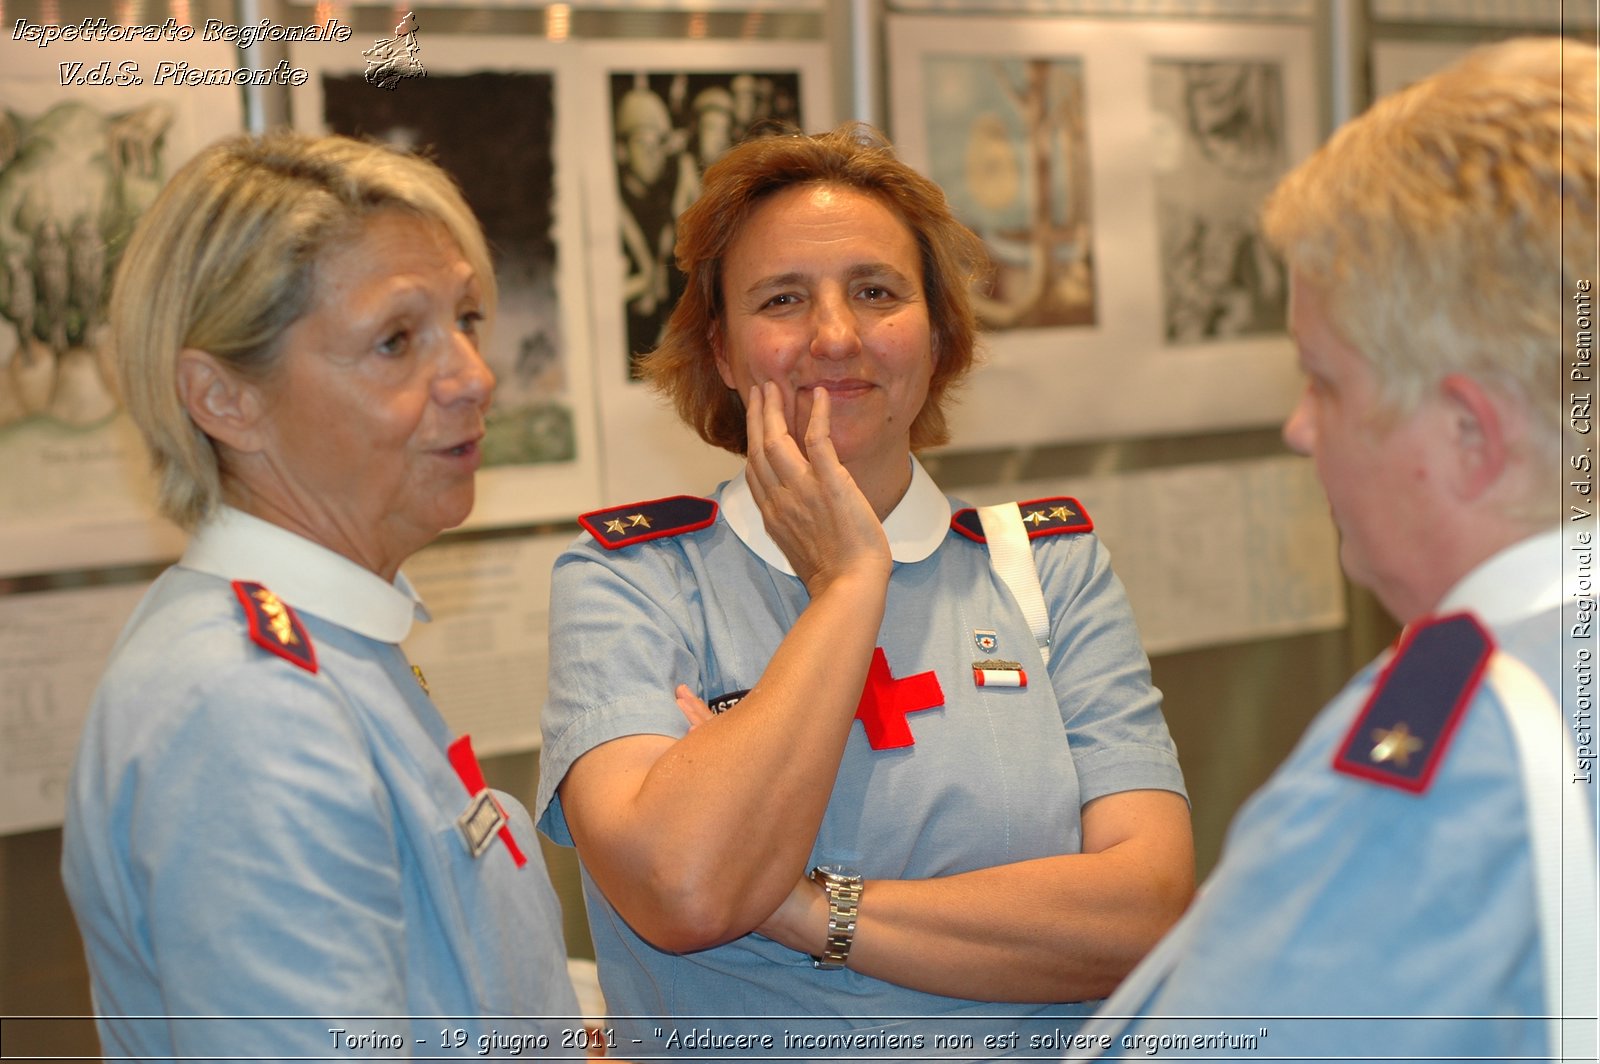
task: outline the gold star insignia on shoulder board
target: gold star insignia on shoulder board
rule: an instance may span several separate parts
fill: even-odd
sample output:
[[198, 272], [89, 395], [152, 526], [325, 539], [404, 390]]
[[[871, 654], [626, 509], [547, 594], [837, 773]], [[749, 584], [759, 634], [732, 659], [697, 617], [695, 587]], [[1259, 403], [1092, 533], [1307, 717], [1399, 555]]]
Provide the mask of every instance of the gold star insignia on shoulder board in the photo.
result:
[[[1078, 499], [1066, 496], [1058, 496], [1017, 502], [1018, 511], [1030, 540], [1061, 534], [1071, 534], [1091, 532], [1095, 526]], [[979, 543], [988, 542], [976, 509], [968, 507], [958, 510], [952, 515], [951, 529], [959, 535]]]
[[1379, 764], [1390, 762], [1402, 767], [1408, 766], [1412, 754], [1420, 752], [1425, 745], [1423, 738], [1412, 735], [1407, 724], [1403, 720], [1390, 729], [1374, 729], [1370, 734], [1375, 743], [1369, 755], [1372, 762]]
[[638, 502], [579, 515], [579, 525], [592, 535], [599, 546], [607, 550], [615, 550], [658, 539], [663, 539], [701, 530], [714, 525], [717, 514], [717, 505], [713, 500], [688, 496], [675, 496], [648, 502]]
[[1376, 670], [1370, 693], [1356, 712], [1333, 758], [1332, 769], [1338, 773], [1414, 794], [1425, 793], [1443, 764], [1454, 733], [1473, 702], [1495, 648], [1492, 638], [1472, 614], [1460, 613], [1436, 618], [1424, 618], [1408, 626], [1392, 656]]
[[431, 696], [431, 690], [423, 672], [419, 666], [413, 664], [411, 667], [412, 672], [418, 684], [425, 695]]

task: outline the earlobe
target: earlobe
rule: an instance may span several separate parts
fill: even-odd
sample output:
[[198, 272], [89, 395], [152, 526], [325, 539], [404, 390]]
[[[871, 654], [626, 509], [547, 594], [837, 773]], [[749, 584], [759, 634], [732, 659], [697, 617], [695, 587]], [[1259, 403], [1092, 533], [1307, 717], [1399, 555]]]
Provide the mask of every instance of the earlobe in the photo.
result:
[[176, 382], [179, 398], [192, 421], [208, 436], [235, 451], [248, 452], [258, 450], [261, 445], [262, 404], [257, 389], [228, 368], [207, 351], [185, 348], [178, 353]]
[[1438, 386], [1452, 418], [1451, 429], [1458, 470], [1458, 487], [1464, 500], [1473, 501], [1490, 491], [1505, 473], [1512, 456], [1508, 436], [1509, 429], [1500, 404], [1493, 393], [1476, 380], [1463, 374], [1450, 374]]

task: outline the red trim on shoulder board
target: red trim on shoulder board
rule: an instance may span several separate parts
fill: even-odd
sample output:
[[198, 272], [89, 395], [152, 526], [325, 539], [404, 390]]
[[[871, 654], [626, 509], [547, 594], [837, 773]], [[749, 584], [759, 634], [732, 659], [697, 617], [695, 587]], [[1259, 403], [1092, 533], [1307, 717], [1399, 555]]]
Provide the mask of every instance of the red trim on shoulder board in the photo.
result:
[[[1093, 521], [1079, 501], [1071, 497], [1053, 497], [1017, 503], [1030, 539], [1058, 534], [1091, 532], [1094, 528]], [[952, 515], [951, 529], [975, 542], [987, 543], [976, 508], [965, 508]]]
[[1380, 674], [1371, 693], [1336, 752], [1332, 766], [1339, 772], [1415, 794], [1426, 792], [1440, 768], [1450, 744], [1482, 680], [1495, 648], [1492, 637], [1471, 613], [1459, 613], [1415, 623], [1407, 628], [1395, 653]]
[[244, 610], [250, 639], [253, 643], [315, 675], [318, 671], [315, 650], [305, 628], [292, 609], [259, 583], [233, 580], [231, 586]]
[[684, 495], [679, 495], [646, 502], [635, 503], [591, 512], [579, 516], [578, 522], [605, 549], [614, 550], [653, 540], [675, 536], [704, 529], [715, 522], [718, 512], [717, 503], [710, 499]]

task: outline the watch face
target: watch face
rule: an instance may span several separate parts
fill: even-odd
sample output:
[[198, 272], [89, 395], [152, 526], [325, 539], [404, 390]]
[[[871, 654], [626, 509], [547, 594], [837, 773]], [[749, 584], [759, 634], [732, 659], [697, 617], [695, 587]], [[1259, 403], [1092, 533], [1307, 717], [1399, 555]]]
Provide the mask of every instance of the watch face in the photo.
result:
[[822, 874], [847, 879], [862, 879], [860, 872], [853, 868], [842, 864], [832, 863], [818, 865], [816, 871]]

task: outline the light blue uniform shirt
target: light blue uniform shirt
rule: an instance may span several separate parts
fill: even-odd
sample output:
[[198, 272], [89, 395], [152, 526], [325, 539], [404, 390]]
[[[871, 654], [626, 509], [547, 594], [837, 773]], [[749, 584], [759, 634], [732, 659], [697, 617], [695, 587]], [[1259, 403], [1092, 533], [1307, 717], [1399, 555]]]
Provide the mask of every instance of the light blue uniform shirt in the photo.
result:
[[[1333, 761], [1391, 655], [1387, 653], [1363, 670], [1315, 719], [1293, 753], [1235, 817], [1220, 862], [1189, 912], [1111, 998], [1083, 1034], [1111, 1040], [1107, 1056], [1185, 1055], [1257, 1060], [1291, 1057], [1345, 1060], [1428, 1057], [1485, 1059], [1540, 1058], [1549, 1054], [1539, 924], [1521, 768], [1504, 706], [1488, 681], [1478, 685], [1427, 789], [1417, 794], [1334, 770]], [[1436, 616], [1471, 610], [1491, 633], [1499, 650], [1523, 662], [1561, 703], [1561, 646], [1574, 618], [1561, 612], [1561, 534], [1550, 532], [1505, 550], [1469, 574], [1439, 605]], [[1182, 1036], [1197, 1039], [1185, 1050], [1171, 1041]], [[1592, 779], [1586, 785], [1590, 810], [1595, 800]], [[1569, 728], [1580, 718], [1564, 711]]]
[[[143, 1059], [441, 1054], [477, 1055], [479, 1037], [547, 1036], [554, 1045], [569, 1023], [476, 1017], [576, 1015], [555, 899], [527, 813], [509, 796], [500, 796], [527, 864], [519, 869], [499, 839], [474, 860], [455, 824], [470, 796], [444, 754], [454, 736], [415, 678], [398, 645], [422, 609], [402, 576], [393, 584], [304, 538], [236, 511], [225, 510], [197, 534], [181, 562], [157, 579], [119, 638], [90, 712], [70, 787], [64, 835], [63, 876], [86, 946], [104, 1051]], [[262, 583], [298, 613], [317, 656], [315, 674], [253, 643], [231, 579]], [[309, 1016], [329, 1019], [223, 1020], [159, 1019], [170, 1016]]]
[[[912, 484], [884, 525], [895, 561], [878, 640], [894, 678], [934, 672], [944, 704], [906, 716], [915, 743], [901, 749], [871, 749], [861, 725], [853, 726], [811, 859], [853, 865], [869, 879], [922, 879], [1081, 850], [1080, 807], [1100, 796], [1132, 789], [1183, 790], [1182, 779], [1128, 604], [1103, 547], [1091, 533], [1038, 538], [1034, 548], [1054, 640], [1047, 673], [1022, 612], [991, 566], [986, 547], [950, 531], [952, 503], [915, 463]], [[552, 597], [551, 676], [538, 802], [541, 829], [563, 845], [572, 843], [556, 788], [578, 756], [611, 739], [634, 734], [685, 735], [688, 727], [672, 696], [682, 682], [710, 702], [753, 687], [808, 600], [805, 588], [768, 535], [742, 476], [719, 489], [720, 516], [708, 528], [608, 552], [584, 534], [556, 563]], [[784, 1046], [783, 1032], [812, 1034], [884, 1027], [932, 1052], [935, 1030], [972, 1035], [980, 1053], [983, 1033], [1075, 1027], [1092, 1004], [998, 1005], [925, 994], [848, 970], [817, 971], [810, 957], [753, 933], [713, 949], [682, 956], [660, 951], [635, 935], [585, 875], [586, 895], [601, 984], [622, 1037], [620, 1054], [646, 1051], [704, 1055], [657, 1038], [706, 1025], [623, 1022], [620, 1016], [733, 1016], [757, 1018], [709, 1024], [715, 1032], [765, 1032], [778, 1039], [773, 1050], [738, 1055], [805, 1057], [810, 1044]], [[978, 687], [971, 664], [987, 657], [1021, 661], [1029, 676], [1026, 688]], [[996, 645], [982, 650], [977, 634], [993, 630]], [[844, 1057], [884, 1055], [859, 1046]], [[1020, 1019], [970, 1019], [986, 1012]]]

